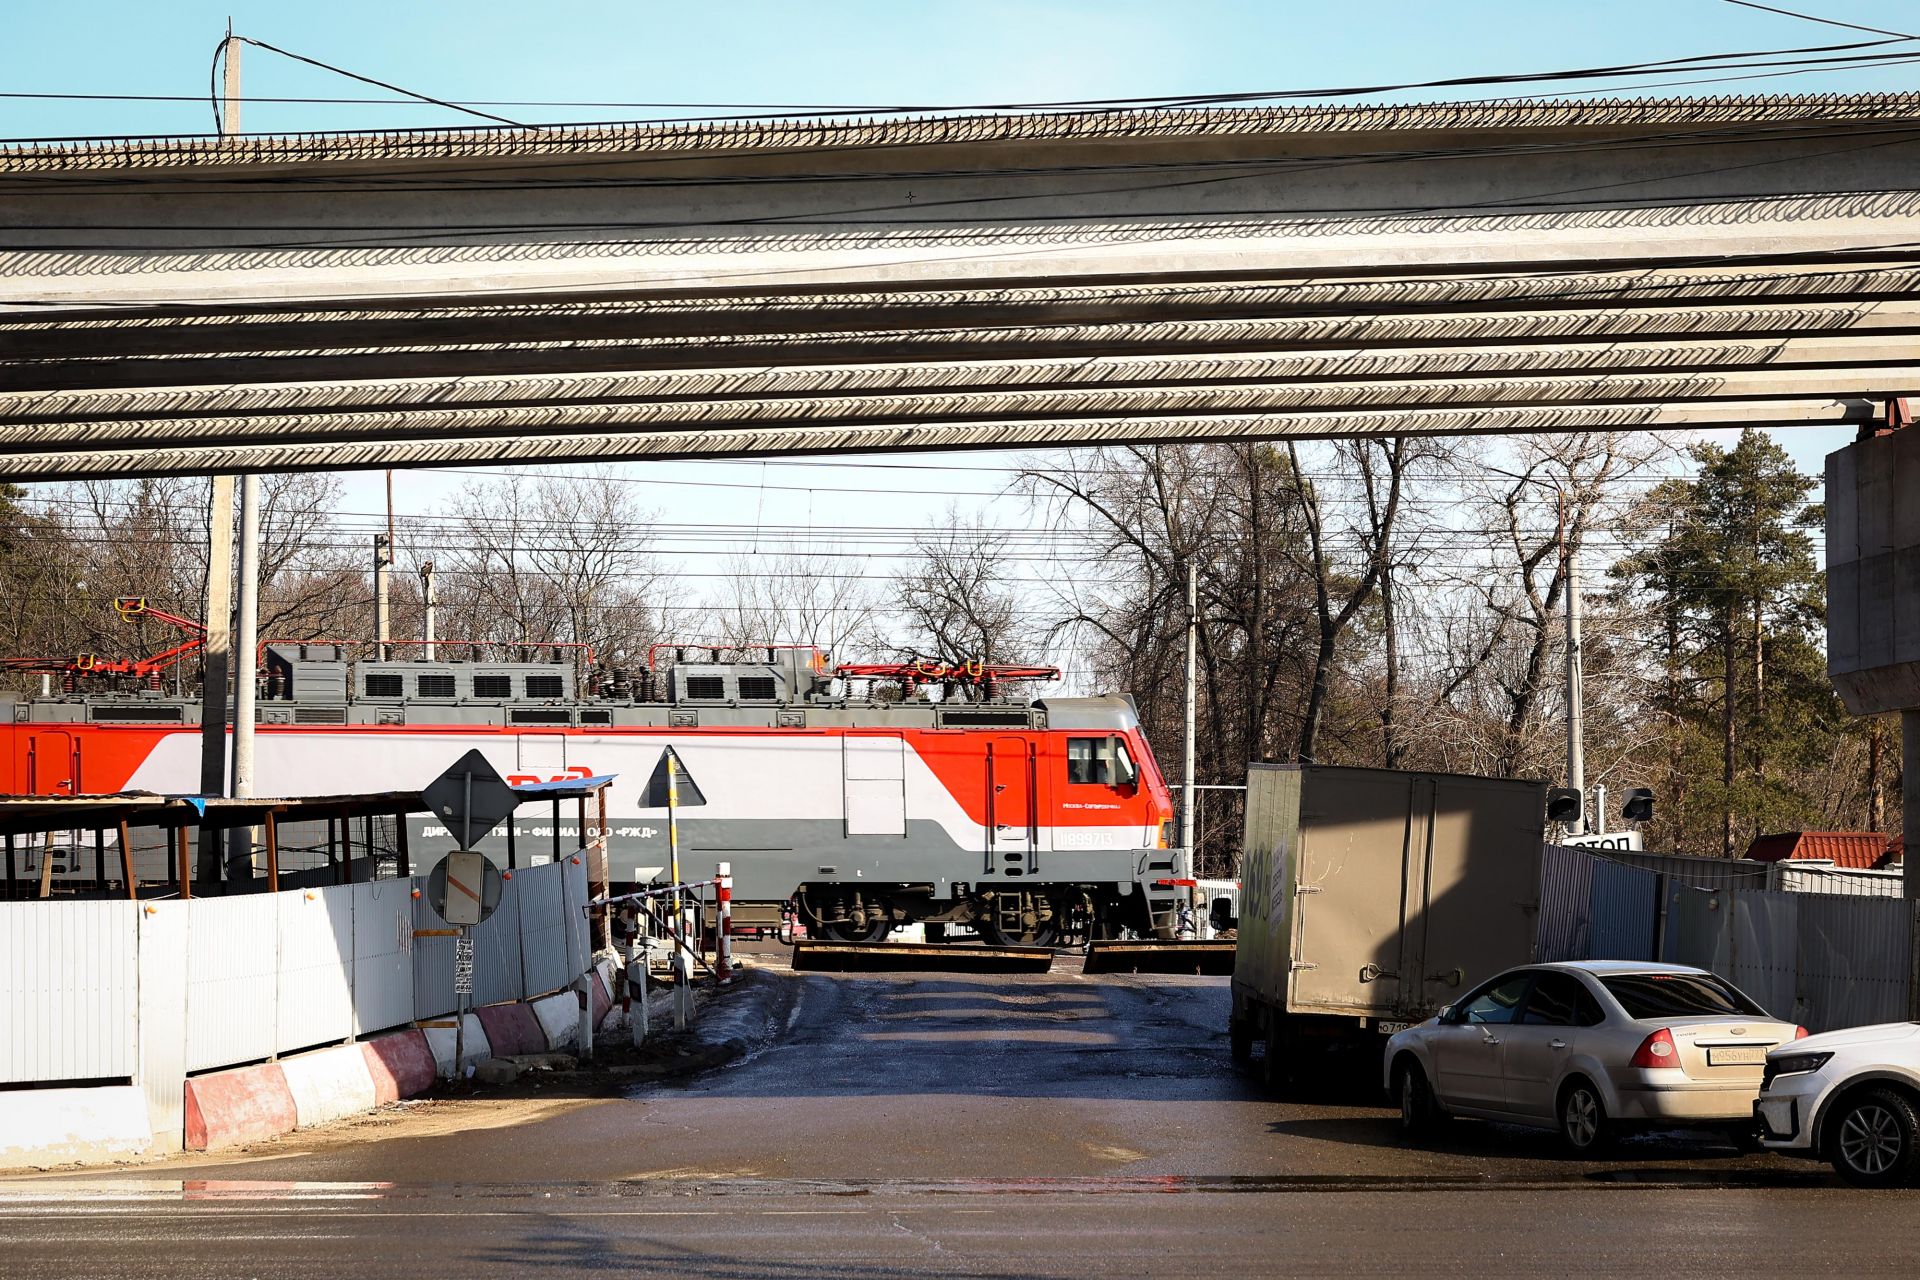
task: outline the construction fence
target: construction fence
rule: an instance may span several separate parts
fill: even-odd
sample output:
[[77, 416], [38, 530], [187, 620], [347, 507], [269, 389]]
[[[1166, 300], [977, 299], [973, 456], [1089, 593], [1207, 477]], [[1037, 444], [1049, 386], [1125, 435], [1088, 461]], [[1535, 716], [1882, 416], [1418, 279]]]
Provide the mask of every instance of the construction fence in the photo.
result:
[[1776, 1016], [1796, 1021], [1815, 1032], [1906, 1019], [1920, 1013], [1920, 987], [1914, 971], [1920, 948], [1920, 904], [1889, 893], [1887, 879], [1821, 868], [1549, 846], [1543, 854], [1536, 955], [1541, 960], [1612, 959], [1680, 963], [1712, 970], [1734, 983]]
[[[182, 901], [51, 901], [0, 903], [0, 1085], [138, 1084], [146, 1095], [155, 1133], [179, 1132], [186, 1076], [272, 1058], [438, 1017], [454, 1010], [454, 937], [416, 937], [416, 931], [445, 928], [426, 900], [425, 876]], [[495, 914], [474, 929], [474, 1005], [532, 998], [569, 987], [589, 969], [588, 872], [584, 855], [511, 872]]]

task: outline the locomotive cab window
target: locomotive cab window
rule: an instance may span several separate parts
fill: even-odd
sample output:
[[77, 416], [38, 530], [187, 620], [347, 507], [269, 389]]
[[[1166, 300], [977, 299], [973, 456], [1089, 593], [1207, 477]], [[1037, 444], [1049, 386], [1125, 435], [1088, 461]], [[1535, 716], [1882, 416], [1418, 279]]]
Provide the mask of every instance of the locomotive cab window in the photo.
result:
[[1069, 737], [1067, 741], [1068, 783], [1122, 787], [1131, 786], [1137, 781], [1137, 771], [1123, 740], [1112, 735], [1103, 737]]

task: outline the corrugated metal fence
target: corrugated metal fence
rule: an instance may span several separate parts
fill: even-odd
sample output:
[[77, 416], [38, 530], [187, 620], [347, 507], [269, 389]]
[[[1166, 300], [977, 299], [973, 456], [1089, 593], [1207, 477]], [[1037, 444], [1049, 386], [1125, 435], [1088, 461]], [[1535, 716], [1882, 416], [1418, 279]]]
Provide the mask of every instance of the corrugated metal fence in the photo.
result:
[[1883, 895], [1880, 885], [1852, 878], [1837, 892], [1818, 892], [1832, 877], [1818, 868], [1549, 846], [1543, 859], [1536, 955], [1539, 960], [1594, 959], [1661, 960], [1706, 968], [1725, 976], [1777, 1016], [1793, 1019], [1817, 1031], [1909, 1018], [1916, 1008], [1915, 957], [1920, 954], [1920, 905]]
[[[180, 1113], [180, 1084], [186, 1074], [259, 1060], [368, 1034], [449, 1012], [453, 1007], [452, 938], [414, 938], [414, 929], [441, 927], [414, 878], [187, 901], [0, 903], [0, 1083], [136, 1080], [146, 1083], [157, 1132]], [[589, 966], [585, 861], [566, 860], [513, 872], [494, 916], [475, 930], [475, 1005], [521, 999], [565, 988]]]

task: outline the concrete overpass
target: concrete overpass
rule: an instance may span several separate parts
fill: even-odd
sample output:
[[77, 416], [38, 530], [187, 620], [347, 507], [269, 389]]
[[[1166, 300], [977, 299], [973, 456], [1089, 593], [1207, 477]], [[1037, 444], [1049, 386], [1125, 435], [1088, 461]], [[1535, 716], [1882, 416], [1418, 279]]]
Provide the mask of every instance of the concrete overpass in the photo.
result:
[[1076, 444], [1122, 441], [1816, 424], [1873, 420], [1887, 396], [1920, 387], [1920, 95], [1115, 113], [133, 141], [0, 151], [0, 478]]

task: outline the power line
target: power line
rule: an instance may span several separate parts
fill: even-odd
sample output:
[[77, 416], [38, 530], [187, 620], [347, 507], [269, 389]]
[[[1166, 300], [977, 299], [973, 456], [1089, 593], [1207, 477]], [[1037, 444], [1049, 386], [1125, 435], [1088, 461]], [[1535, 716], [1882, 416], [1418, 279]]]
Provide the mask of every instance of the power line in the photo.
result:
[[1736, 6], [1794, 18], [1802, 21], [1891, 37], [1903, 40], [1920, 39], [1911, 34], [1852, 23], [1759, 3], [1754, 0], [1723, 0]]
[[[486, 118], [510, 128], [541, 128], [475, 110], [479, 106], [607, 107], [638, 110], [708, 110], [744, 107], [759, 115], [770, 110], [794, 110], [802, 113], [880, 115], [1009, 112], [1049, 113], [1178, 108], [1359, 97], [1424, 89], [1455, 88], [1624, 77], [1667, 68], [1711, 70], [1780, 65], [1773, 62], [1748, 63], [1737, 60], [1789, 58], [1805, 62], [1857, 60], [1848, 58], [1814, 59], [1804, 55], [1849, 53], [1917, 39], [1900, 33], [1878, 33], [1889, 37], [1878, 40], [1715, 53], [1647, 61], [1538, 72], [1489, 74], [1353, 86], [1058, 100], [960, 104], [869, 104], [865, 105], [692, 103], [653, 102], [605, 103], [559, 100], [441, 100], [245, 37], [237, 38], [272, 52], [433, 105]], [[176, 100], [170, 95], [89, 94], [72, 96], [103, 100], [156, 101]], [[288, 100], [312, 103], [356, 102], [348, 99], [309, 98]], [[3, 97], [41, 97], [50, 95], [7, 93]], [[51, 141], [47, 139], [3, 139], [7, 141]], [[1887, 55], [1859, 55], [1863, 60]]]

